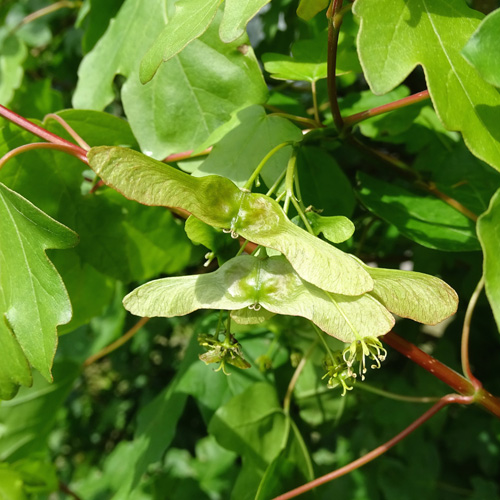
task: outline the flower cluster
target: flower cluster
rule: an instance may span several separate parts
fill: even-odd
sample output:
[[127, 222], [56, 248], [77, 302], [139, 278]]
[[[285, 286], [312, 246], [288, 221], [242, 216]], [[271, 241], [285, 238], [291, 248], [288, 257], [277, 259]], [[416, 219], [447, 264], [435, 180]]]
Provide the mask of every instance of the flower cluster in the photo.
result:
[[387, 352], [383, 347], [381, 341], [374, 337], [365, 337], [365, 338], [354, 341], [342, 351], [335, 352], [325, 360], [324, 365], [326, 372], [323, 378], [329, 377], [328, 382], [328, 387], [331, 388], [341, 385], [343, 389], [342, 396], [344, 396], [348, 390], [352, 390], [357, 375], [352, 368], [356, 361], [359, 363], [359, 374], [362, 380], [366, 379], [364, 375], [367, 372], [366, 363], [367, 358], [376, 362], [370, 366], [373, 370], [381, 367], [381, 362], [385, 360]]
[[343, 389], [342, 396], [344, 396], [348, 390], [352, 390], [354, 385], [356, 376], [351, 373], [349, 368], [342, 357], [342, 353], [339, 351], [326, 358], [324, 362], [326, 373], [322, 378], [329, 377], [327, 384], [328, 388], [334, 388], [341, 384]]
[[224, 374], [229, 375], [229, 374], [226, 370], [226, 364], [229, 364], [241, 369], [246, 369], [252, 366], [244, 359], [240, 344], [237, 341], [230, 333], [223, 341], [219, 341], [217, 335], [213, 336], [206, 334], [200, 334], [198, 337], [198, 342], [207, 352], [199, 355], [199, 359], [205, 362], [207, 365], [213, 363], [220, 363], [220, 365], [215, 371], [222, 370]]
[[361, 381], [365, 379], [364, 375], [367, 371], [366, 364], [366, 358], [374, 361], [376, 363], [369, 366], [373, 369], [377, 369], [381, 367], [381, 362], [385, 360], [387, 353], [386, 349], [382, 345], [381, 341], [377, 338], [368, 336], [353, 342], [342, 352], [342, 357], [346, 364], [349, 372], [352, 377], [356, 377], [356, 374], [353, 372], [352, 368], [355, 362], [359, 362], [359, 374], [361, 377]]

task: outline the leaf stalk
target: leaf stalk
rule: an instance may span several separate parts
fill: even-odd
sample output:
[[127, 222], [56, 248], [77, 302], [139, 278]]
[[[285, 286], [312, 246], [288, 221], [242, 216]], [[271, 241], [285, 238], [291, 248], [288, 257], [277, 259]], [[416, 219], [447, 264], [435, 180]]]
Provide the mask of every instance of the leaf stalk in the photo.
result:
[[429, 99], [429, 94], [428, 90], [425, 90], [396, 101], [370, 109], [343, 118], [345, 128], [346, 127], [351, 127], [360, 122], [373, 117], [393, 111]]

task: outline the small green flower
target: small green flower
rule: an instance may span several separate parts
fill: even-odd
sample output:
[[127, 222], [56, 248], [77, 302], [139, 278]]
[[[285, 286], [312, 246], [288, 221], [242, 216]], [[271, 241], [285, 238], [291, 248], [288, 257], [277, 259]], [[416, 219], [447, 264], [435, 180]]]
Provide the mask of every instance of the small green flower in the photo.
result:
[[343, 389], [342, 396], [345, 396], [346, 392], [353, 389], [356, 375], [352, 373], [344, 360], [340, 351], [332, 354], [332, 356], [325, 359], [324, 366], [327, 372], [322, 378], [329, 377], [327, 384], [328, 388], [334, 388], [341, 384]]
[[226, 370], [226, 364], [229, 364], [241, 369], [246, 369], [252, 366], [244, 359], [240, 344], [236, 340], [231, 334], [224, 339], [224, 341], [219, 341], [217, 336], [213, 336], [206, 334], [200, 334], [198, 337], [198, 343], [208, 351], [200, 355], [199, 354], [199, 359], [205, 362], [207, 365], [213, 363], [220, 363], [220, 365], [215, 371], [222, 370], [224, 374], [229, 375], [229, 374]]
[[361, 339], [357, 339], [344, 349], [342, 356], [352, 377], [356, 377], [356, 374], [353, 372], [352, 368], [355, 362], [359, 362], [359, 373], [362, 380], [366, 379], [364, 375], [367, 371], [366, 364], [366, 358], [373, 360], [376, 363], [371, 365], [371, 369], [377, 369], [381, 367], [381, 362], [385, 360], [387, 352], [378, 338], [368, 336]]

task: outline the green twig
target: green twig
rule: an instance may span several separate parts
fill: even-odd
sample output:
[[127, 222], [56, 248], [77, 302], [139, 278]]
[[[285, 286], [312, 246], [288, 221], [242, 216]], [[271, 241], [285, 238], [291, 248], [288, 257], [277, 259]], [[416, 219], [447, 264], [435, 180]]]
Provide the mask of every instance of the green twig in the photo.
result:
[[269, 159], [277, 152], [283, 148], [287, 146], [291, 146], [294, 142], [288, 141], [280, 144], [276, 146], [268, 152], [259, 164], [250, 177], [244, 187], [244, 189], [250, 190], [261, 171]]
[[114, 342], [108, 346], [104, 348], [97, 353], [91, 356], [84, 362], [83, 366], [86, 367], [90, 365], [114, 351], [120, 347], [133, 337], [150, 319], [146, 317], [140, 319], [136, 324], [121, 337]]
[[470, 366], [469, 353], [469, 349], [470, 327], [473, 313], [479, 297], [484, 287], [485, 281], [484, 276], [482, 276], [477, 285], [472, 295], [466, 310], [462, 332], [461, 349], [461, 357], [462, 369], [465, 376], [470, 380], [474, 387], [478, 389], [482, 387], [481, 383], [473, 374]]
[[286, 415], [290, 414], [289, 413], [290, 407], [293, 391], [302, 371], [304, 368], [307, 361], [316, 347], [319, 340], [316, 339], [316, 341], [312, 343], [308, 351], [304, 354], [296, 368], [289, 383], [284, 399], [283, 405], [283, 409]]
[[317, 96], [316, 85], [316, 81], [313, 80], [311, 83], [311, 89], [313, 105], [314, 116], [316, 123], [316, 124], [320, 124], [319, 110], [318, 107]]
[[74, 1], [62, 0], [46, 7], [40, 9], [24, 17], [11, 31], [11, 33], [15, 32], [23, 26], [49, 14], [54, 12], [63, 8], [78, 8], [82, 6], [82, 1]]
[[356, 387], [366, 391], [391, 399], [404, 402], [415, 403], [432, 403], [440, 400], [440, 397], [419, 397], [407, 396], [387, 391], [384, 390], [363, 382], [356, 383]]

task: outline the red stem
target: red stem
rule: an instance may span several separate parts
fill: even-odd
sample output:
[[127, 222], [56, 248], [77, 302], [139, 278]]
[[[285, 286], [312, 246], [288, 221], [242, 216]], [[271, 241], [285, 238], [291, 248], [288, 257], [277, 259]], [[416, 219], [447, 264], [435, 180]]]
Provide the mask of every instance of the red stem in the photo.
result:
[[13, 112], [0, 104], [0, 116], [1, 116], [29, 132], [53, 144], [64, 146], [73, 151], [72, 154], [84, 162], [88, 164], [86, 151], [82, 148], [56, 135]]
[[461, 394], [468, 397], [472, 397], [474, 402], [488, 410], [500, 419], [500, 399], [495, 397], [483, 388], [477, 388], [467, 379], [420, 349], [416, 346], [393, 332], [392, 331], [380, 338], [390, 346], [417, 364]]
[[13, 123], [47, 141], [55, 144], [59, 144], [69, 146], [75, 146], [75, 145], [37, 125], [28, 120], [5, 107], [0, 104], [0, 116], [2, 116]]
[[193, 154], [194, 150], [190, 150], [178, 153], [171, 154], [164, 159], [163, 162], [174, 162], [184, 160], [191, 158], [195, 158], [201, 156], [205, 156], [209, 154], [212, 150], [212, 145], [199, 153]]
[[298, 496], [319, 486], [351, 472], [352, 471], [362, 466], [381, 455], [405, 438], [420, 426], [443, 408], [449, 404], [455, 403], [460, 404], [470, 404], [474, 402], [472, 396], [463, 396], [455, 394], [451, 394], [443, 397], [433, 406], [401, 432], [382, 445], [347, 465], [314, 480], [290, 491], [275, 498], [274, 500], [287, 500]]
[[0, 160], [0, 169], [4, 166], [7, 161], [16, 156], [20, 154], [31, 150], [42, 149], [48, 149], [57, 150], [74, 156], [82, 161], [88, 165], [88, 161], [85, 155], [83, 158], [80, 153], [75, 151], [74, 147], [69, 147], [65, 145], [43, 142], [45, 143], [29, 143], [14, 149], [5, 154]]
[[351, 127], [355, 124], [372, 117], [411, 105], [427, 99], [430, 97], [429, 92], [426, 90], [396, 101], [383, 105], [364, 111], [343, 118], [345, 126]]

